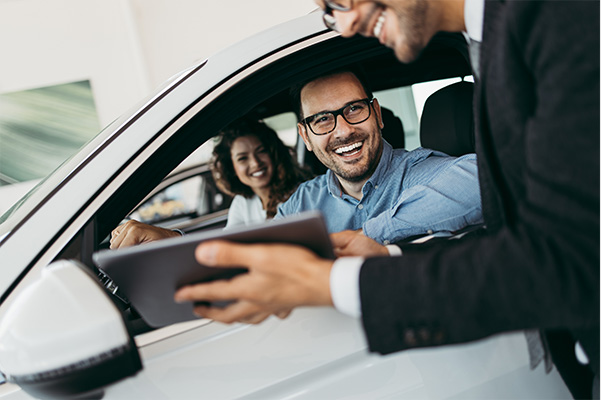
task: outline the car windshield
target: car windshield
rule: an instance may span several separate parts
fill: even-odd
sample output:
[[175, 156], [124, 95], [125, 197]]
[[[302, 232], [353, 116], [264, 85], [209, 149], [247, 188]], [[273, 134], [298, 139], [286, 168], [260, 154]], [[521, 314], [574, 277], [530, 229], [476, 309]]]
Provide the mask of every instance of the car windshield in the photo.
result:
[[[50, 195], [69, 175], [73, 171], [120, 127], [136, 113], [128, 112], [123, 115], [108, 125], [81, 147], [79, 151], [69, 157], [31, 189], [12, 206], [0, 216], [0, 244], [20, 222], [35, 209], [37, 205]], [[143, 110], [143, 106], [162, 93], [184, 81], [192, 72], [201, 68], [206, 64], [206, 60], [202, 61], [176, 74], [169, 79], [153, 93], [131, 109], [134, 110]]]
[[113, 127], [118, 121], [115, 121], [86, 143], [79, 151], [68, 158], [53, 171], [49, 175], [44, 178], [28, 192], [0, 217], [0, 243], [21, 220], [27, 215], [45, 198], [50, 195], [55, 188], [66, 178], [71, 171], [86, 158], [89, 153], [101, 143], [105, 141], [113, 129], [108, 129]]

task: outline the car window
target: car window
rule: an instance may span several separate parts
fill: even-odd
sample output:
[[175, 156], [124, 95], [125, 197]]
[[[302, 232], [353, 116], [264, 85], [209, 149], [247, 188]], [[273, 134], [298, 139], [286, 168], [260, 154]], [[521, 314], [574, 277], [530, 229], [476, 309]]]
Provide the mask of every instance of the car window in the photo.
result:
[[405, 147], [409, 150], [419, 147], [419, 124], [414, 101], [413, 94], [411, 87], [402, 87], [387, 90], [374, 92], [374, 97], [377, 98], [381, 106], [391, 110], [401, 120], [405, 136]]
[[[143, 222], [160, 226], [175, 227], [180, 223], [215, 212], [227, 209], [231, 200], [228, 196], [217, 189], [213, 180], [210, 175], [209, 166], [213, 148], [217, 141], [213, 138], [202, 145], [179, 165], [170, 176], [177, 176], [178, 172], [191, 167], [206, 166], [203, 170], [193, 177], [180, 180], [166, 187], [148, 199], [127, 217]], [[409, 86], [374, 92], [374, 97], [378, 98], [381, 106], [388, 108], [402, 121], [405, 138], [405, 148], [411, 150], [420, 146], [419, 131], [419, 125], [425, 100], [433, 93], [439, 89], [460, 80], [459, 78], [451, 78], [416, 84]], [[277, 132], [279, 136], [286, 145], [295, 149], [300, 139], [297, 132], [297, 118], [293, 112], [287, 112], [264, 118], [264, 122]]]
[[266, 118], [264, 118], [264, 122], [270, 127], [276, 131], [278, 135], [285, 145], [294, 149], [299, 139], [297, 131], [297, 118], [294, 112], [287, 112]]
[[[194, 231], [201, 227], [193, 225], [195, 220], [202, 217], [203, 227], [207, 227], [207, 221], [213, 213], [220, 221], [224, 220], [222, 211], [229, 208], [232, 198], [218, 189], [211, 174], [210, 165], [213, 148], [217, 142], [215, 137], [207, 141], [182, 162], [145, 200], [128, 215], [126, 219], [132, 219], [145, 223], [172, 229], [176, 228], [183, 229], [187, 232]], [[278, 135], [286, 145], [292, 148], [296, 145], [298, 138], [296, 126], [296, 116], [292, 111], [265, 118], [264, 122], [276, 131]], [[210, 228], [216, 227], [213, 223]]]
[[167, 222], [175, 223], [207, 214], [207, 213], [219, 210], [225, 201], [225, 196], [221, 193], [208, 188], [213, 182], [208, 173], [205, 172], [177, 182], [160, 191], [135, 210], [129, 217], [144, 223], [162, 226]]

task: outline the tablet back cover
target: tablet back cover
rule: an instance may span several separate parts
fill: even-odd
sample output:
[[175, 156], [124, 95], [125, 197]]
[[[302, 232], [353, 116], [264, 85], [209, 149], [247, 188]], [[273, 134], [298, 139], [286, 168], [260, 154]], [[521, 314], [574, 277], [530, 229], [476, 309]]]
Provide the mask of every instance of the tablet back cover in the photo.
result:
[[325, 224], [320, 213], [311, 211], [277, 220], [271, 220], [256, 225], [225, 230], [214, 230], [191, 234], [180, 238], [172, 238], [117, 250], [102, 250], [93, 255], [94, 262], [99, 269], [109, 276], [149, 326], [158, 327], [199, 318], [193, 312], [193, 303], [178, 304], [174, 302], [173, 297], [176, 290], [182, 285], [217, 279], [226, 279], [247, 271], [242, 268], [212, 268], [201, 265], [195, 260], [194, 253], [196, 246], [201, 242], [214, 239], [229, 240], [244, 243], [261, 243], [274, 242], [296, 244], [307, 247], [321, 257], [335, 259], [334, 254]]

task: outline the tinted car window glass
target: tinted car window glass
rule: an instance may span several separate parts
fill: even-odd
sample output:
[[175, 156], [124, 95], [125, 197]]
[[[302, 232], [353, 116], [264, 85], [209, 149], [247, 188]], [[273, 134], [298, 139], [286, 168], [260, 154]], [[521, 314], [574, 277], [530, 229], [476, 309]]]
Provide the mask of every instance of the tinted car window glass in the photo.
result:
[[178, 182], [170, 186], [153, 196], [129, 216], [141, 222], [152, 224], [170, 219], [181, 218], [187, 216], [193, 217], [206, 214], [209, 210], [206, 188], [206, 180], [200, 176], [194, 176], [194, 177]]

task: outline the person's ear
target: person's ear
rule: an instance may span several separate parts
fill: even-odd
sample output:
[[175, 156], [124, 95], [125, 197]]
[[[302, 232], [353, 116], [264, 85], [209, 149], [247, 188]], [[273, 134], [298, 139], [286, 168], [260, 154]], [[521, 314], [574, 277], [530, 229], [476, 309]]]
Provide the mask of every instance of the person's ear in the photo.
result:
[[382, 129], [384, 128], [384, 123], [382, 117], [381, 108], [377, 99], [375, 97], [373, 100], [373, 109], [376, 115], [379, 127]]
[[298, 132], [301, 137], [303, 140], [306, 146], [309, 151], [312, 151], [312, 147], [310, 142], [308, 138], [308, 132], [305, 124], [299, 122], [297, 125]]

